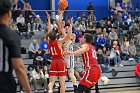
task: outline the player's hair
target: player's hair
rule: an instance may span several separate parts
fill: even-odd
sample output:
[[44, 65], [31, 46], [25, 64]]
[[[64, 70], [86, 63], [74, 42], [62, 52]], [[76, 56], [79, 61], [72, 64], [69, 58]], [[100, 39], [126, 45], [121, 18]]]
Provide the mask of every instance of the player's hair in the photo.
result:
[[48, 36], [50, 40], [55, 40], [57, 37], [55, 32], [54, 31], [50, 31], [52, 32], [49, 32]]
[[86, 42], [92, 44], [93, 40], [93, 38], [92, 34], [88, 33], [86, 33], [85, 32], [84, 37], [86, 40]]
[[4, 15], [10, 11], [12, 7], [12, 2], [11, 4], [10, 0], [0, 0], [0, 17], [4, 16]]

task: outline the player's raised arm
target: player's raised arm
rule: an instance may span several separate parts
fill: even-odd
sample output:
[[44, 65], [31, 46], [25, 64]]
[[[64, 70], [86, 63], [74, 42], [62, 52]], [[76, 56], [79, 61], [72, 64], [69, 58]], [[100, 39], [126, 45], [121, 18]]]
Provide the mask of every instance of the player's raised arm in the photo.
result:
[[63, 43], [68, 41], [68, 39], [69, 41], [72, 34], [72, 25], [70, 25], [68, 32], [68, 34], [61, 40], [58, 41], [61, 43]]
[[53, 31], [51, 29], [51, 25], [50, 14], [46, 11], [48, 23], [47, 29], [48, 27], [48, 32], [49, 32]]
[[[67, 35], [67, 34], [64, 28], [61, 27], [61, 32], [64, 37], [68, 36]], [[72, 19], [71, 17], [70, 24], [73, 28], [73, 18]], [[72, 29], [72, 28], [71, 27], [71, 29]]]
[[64, 10], [60, 9], [62, 10], [59, 9], [58, 12], [59, 17], [58, 22], [58, 32], [61, 33], [64, 28], [62, 28], [62, 21]]
[[87, 44], [83, 44], [82, 47], [77, 50], [78, 51], [70, 52], [67, 51], [63, 54], [67, 55], [71, 55], [82, 54], [88, 51], [89, 49], [88, 45]]

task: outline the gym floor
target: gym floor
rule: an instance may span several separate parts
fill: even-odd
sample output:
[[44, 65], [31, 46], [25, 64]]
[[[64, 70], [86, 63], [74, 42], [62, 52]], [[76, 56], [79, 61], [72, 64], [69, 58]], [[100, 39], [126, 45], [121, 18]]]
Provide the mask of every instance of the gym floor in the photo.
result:
[[[100, 93], [140, 93], [140, 87], [131, 87], [133, 88], [130, 87], [128, 88], [124, 88], [110, 89], [102, 89], [101, 88]], [[95, 93], [94, 89], [92, 92], [93, 93]], [[74, 93], [72, 92], [65, 92], [68, 93]]]

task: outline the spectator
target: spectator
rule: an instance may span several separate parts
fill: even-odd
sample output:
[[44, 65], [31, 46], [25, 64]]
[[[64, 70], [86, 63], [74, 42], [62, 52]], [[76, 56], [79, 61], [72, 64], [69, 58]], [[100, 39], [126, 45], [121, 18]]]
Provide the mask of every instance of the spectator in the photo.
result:
[[[23, 9], [25, 12], [25, 17], [28, 21], [29, 15], [32, 15], [31, 9], [32, 11], [31, 4], [30, 6], [29, 2], [25, 2], [24, 4], [24, 8]], [[26, 21], [26, 23], [27, 23], [27, 22]]]
[[138, 23], [140, 23], [140, 17], [139, 15], [137, 19]]
[[27, 37], [25, 38], [30, 38], [30, 34], [27, 29], [27, 27], [25, 23], [25, 17], [24, 19], [22, 12], [19, 16], [18, 18], [17, 16], [17, 26], [20, 33], [20, 37], [23, 38], [21, 37], [25, 35]]
[[84, 68], [82, 63], [79, 57], [77, 57], [74, 67], [74, 72], [77, 79], [80, 80], [81, 76], [82, 77], [84, 73]]
[[119, 3], [117, 3], [116, 10], [118, 11], [122, 11], [122, 9]]
[[84, 34], [82, 33], [86, 31], [85, 23], [83, 20], [82, 22], [79, 26], [79, 30], [83, 32], [81, 33]]
[[127, 7], [126, 3], [123, 3], [123, 5], [122, 9], [125, 10]]
[[44, 38], [42, 42], [40, 44], [40, 48], [44, 53], [47, 52], [48, 48], [48, 42], [46, 38]]
[[129, 46], [129, 42], [127, 37], [126, 35], [123, 39], [122, 45], [124, 41], [125, 43], [126, 41], [126, 46], [128, 47]]
[[118, 17], [118, 13], [117, 10], [115, 10], [113, 16], [113, 20], [116, 21]]
[[12, 12], [12, 16], [15, 23], [16, 21], [16, 19], [19, 15], [21, 11], [19, 10], [21, 10], [19, 5], [18, 1], [15, 1], [14, 5], [13, 3]]
[[[110, 58], [110, 62], [114, 62], [115, 66], [123, 66], [121, 63], [120, 52], [118, 47], [115, 43], [115, 46], [113, 46], [112, 50], [111, 48]], [[116, 43], [118, 42], [114, 42]]]
[[95, 28], [93, 22], [89, 22], [89, 24], [87, 28], [87, 31], [92, 32], [93, 32]]
[[20, 17], [17, 17], [16, 23], [19, 24], [19, 23], [23, 25], [25, 25], [25, 18], [24, 18], [22, 13], [18, 16]]
[[87, 13], [83, 12], [81, 18], [81, 20], [85, 22], [87, 18], [86, 14]]
[[117, 33], [116, 33], [114, 28], [111, 28], [111, 32], [109, 34], [109, 39], [112, 40], [114, 39], [114, 36], [117, 36]]
[[106, 24], [105, 20], [101, 20], [100, 23], [100, 27], [102, 28], [106, 26]]
[[109, 50], [108, 52], [106, 47], [103, 47], [103, 50], [102, 50], [104, 58], [105, 65], [108, 66], [109, 69], [110, 63], [110, 58], [109, 57], [110, 55]]
[[114, 5], [112, 4], [111, 3], [109, 9], [111, 12], [111, 16], [113, 14], [115, 10], [116, 10]]
[[124, 43], [121, 45], [121, 56], [123, 60], [128, 60], [129, 58], [128, 45], [127, 47], [126, 42], [122, 42]]
[[51, 62], [51, 60], [49, 59], [51, 59], [49, 50], [47, 50], [44, 54], [44, 64], [45, 66], [49, 66]]
[[137, 34], [138, 34], [139, 30], [136, 23], [134, 24], [130, 27], [129, 28], [128, 36], [129, 40], [134, 39], [134, 35]]
[[111, 31], [112, 25], [110, 20], [109, 21], [108, 19], [107, 24], [106, 26], [107, 30], [108, 35]]
[[48, 88], [47, 89], [48, 86], [46, 77], [43, 73], [43, 71], [38, 67], [40, 66], [36, 66], [34, 70], [32, 72], [33, 80], [32, 78], [32, 83], [35, 90], [35, 93], [38, 93], [38, 87], [36, 86], [41, 85], [41, 87], [43, 83], [44, 85], [44, 92], [46, 93]]
[[140, 27], [139, 29], [140, 23], [136, 23], [134, 26], [134, 29], [132, 28], [133, 31], [132, 31], [134, 35], [139, 34], [140, 32]]
[[[129, 26], [127, 22], [128, 21], [124, 21], [124, 22], [121, 28], [123, 31], [128, 31], [129, 30]], [[119, 31], [119, 35], [120, 37], [120, 33]], [[127, 33], [122, 33], [125, 34]], [[119, 30], [120, 32], [120, 29]]]
[[42, 25], [41, 19], [39, 15], [37, 15], [35, 20], [34, 25], [35, 29], [34, 27], [35, 31], [41, 31]]
[[127, 21], [128, 17], [128, 14], [126, 10], [124, 10], [122, 17], [123, 21]]
[[47, 79], [49, 78], [48, 69], [47, 65], [46, 67], [45, 65], [43, 69], [44, 78]]
[[44, 62], [44, 57], [43, 53], [41, 49], [38, 49], [38, 50], [35, 55], [33, 61], [33, 65], [38, 66], [42, 68], [43, 67], [45, 63]]
[[97, 45], [97, 38], [98, 38], [101, 33], [102, 35], [102, 30], [99, 26], [99, 28], [96, 27], [96, 33], [94, 35], [94, 43], [96, 47]]
[[86, 30], [88, 28], [89, 24], [88, 18], [87, 20], [86, 18], [85, 24]]
[[82, 21], [81, 22], [81, 17], [78, 17], [78, 18], [74, 25], [77, 30], [79, 30], [76, 28], [78, 28]]
[[29, 17], [27, 21], [28, 29], [28, 31], [34, 31], [34, 20], [32, 15], [29, 15]]
[[93, 12], [92, 11], [88, 17], [88, 21], [91, 22], [96, 22], [96, 17], [95, 17]]
[[108, 34], [109, 33], [105, 33], [104, 38], [105, 36], [106, 41], [106, 45], [105, 45], [107, 50], [110, 50], [111, 49], [110, 40]]
[[76, 36], [76, 38], [75, 42], [79, 42], [79, 31], [74, 28], [73, 32]]
[[[87, 10], [93, 10], [94, 12], [94, 8], [92, 2], [89, 2], [89, 4], [87, 8]], [[87, 13], [90, 14], [90, 12]]]
[[112, 41], [111, 39], [111, 46], [112, 48], [115, 42], [116, 44], [120, 49], [120, 43], [117, 36], [115, 35], [113, 39]]
[[134, 45], [134, 41], [132, 40], [131, 39], [130, 44], [128, 47], [128, 50], [130, 58], [135, 58], [136, 56], [136, 46]]
[[103, 74], [104, 73], [108, 72], [109, 68], [108, 65], [106, 65], [103, 54], [101, 49], [98, 49], [97, 55], [98, 61], [98, 65], [99, 63], [102, 70]]
[[101, 34], [97, 39], [96, 43], [97, 41], [97, 47], [99, 48], [103, 48], [106, 44], [106, 40], [103, 36], [103, 34]]
[[29, 53], [28, 51], [29, 55], [29, 58], [32, 59], [37, 51], [38, 51], [39, 47], [39, 44], [38, 44], [36, 39], [33, 39], [33, 42], [30, 44], [29, 49]]
[[129, 13], [127, 21], [128, 25], [129, 25], [132, 20], [132, 18], [130, 14]]
[[132, 16], [131, 21], [128, 25], [130, 26], [128, 27], [134, 26], [132, 25], [136, 24], [134, 18]]
[[83, 37], [82, 39], [83, 36], [81, 31], [79, 31], [79, 38], [78, 36], [79, 43], [82, 43]]
[[130, 11], [131, 14], [132, 8], [129, 1], [127, 4], [127, 10]]
[[117, 20], [115, 22], [115, 27], [120, 27], [121, 28], [123, 23], [122, 14], [123, 13], [118, 13]]
[[51, 29], [54, 30], [58, 29], [58, 28], [57, 24], [55, 20], [53, 20], [53, 23], [51, 25]]

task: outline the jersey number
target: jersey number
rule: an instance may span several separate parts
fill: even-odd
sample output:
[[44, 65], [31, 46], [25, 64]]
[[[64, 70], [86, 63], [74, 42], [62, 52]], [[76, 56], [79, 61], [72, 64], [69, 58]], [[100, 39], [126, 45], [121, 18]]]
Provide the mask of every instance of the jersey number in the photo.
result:
[[92, 57], [96, 59], [97, 59], [97, 55], [95, 50], [92, 50]]
[[57, 53], [55, 47], [51, 47], [51, 54], [53, 55], [57, 55]]

